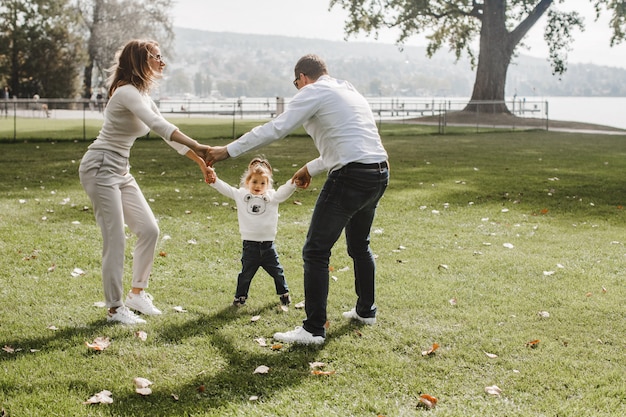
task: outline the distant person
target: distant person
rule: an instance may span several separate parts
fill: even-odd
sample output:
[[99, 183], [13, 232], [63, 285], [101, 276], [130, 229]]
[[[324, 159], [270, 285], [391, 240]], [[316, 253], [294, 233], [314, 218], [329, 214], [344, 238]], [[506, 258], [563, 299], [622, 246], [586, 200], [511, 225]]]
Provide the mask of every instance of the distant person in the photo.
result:
[[331, 250], [345, 228], [348, 253], [353, 260], [357, 300], [354, 309], [343, 313], [343, 317], [369, 324], [375, 324], [377, 309], [375, 302], [375, 260], [370, 248], [370, 232], [378, 202], [385, 192], [389, 179], [388, 155], [383, 146], [369, 103], [349, 82], [329, 77], [325, 62], [316, 55], [305, 55], [295, 64], [293, 84], [298, 90], [284, 111], [273, 120], [252, 130], [226, 146], [210, 147], [208, 163], [213, 163], [257, 149], [286, 136], [300, 126], [311, 136], [320, 154], [318, 158], [309, 162], [294, 174], [293, 179], [299, 188], [307, 188], [313, 176], [327, 171], [328, 176], [316, 203], [303, 249], [305, 305], [306, 317], [302, 326], [288, 332], [275, 334], [274, 338], [280, 341], [305, 344], [323, 344], [326, 336], [327, 304], [329, 285], [329, 266]]
[[2, 93], [3, 106], [5, 117], [8, 116], [8, 103], [10, 96], [9, 90], [8, 86], [5, 86]]
[[285, 201], [292, 195], [297, 187], [291, 178], [276, 190], [273, 189], [273, 175], [270, 163], [265, 158], [254, 158], [249, 164], [241, 179], [239, 188], [233, 187], [216, 177], [216, 181], [210, 185], [223, 195], [236, 201], [240, 233], [242, 240], [242, 269], [238, 276], [234, 300], [232, 304], [237, 307], [245, 305], [252, 279], [261, 266], [274, 280], [276, 293], [279, 297], [281, 305], [288, 306], [291, 302], [288, 285], [285, 278], [283, 267], [280, 263], [275, 243], [279, 213], [278, 212], [279, 204]]
[[[214, 181], [211, 168], [207, 167], [204, 160], [208, 157], [208, 147], [200, 144], [183, 133], [174, 125], [165, 120], [148, 94], [150, 89], [161, 76], [165, 66], [157, 41], [131, 40], [118, 51], [109, 81], [109, 101], [104, 111], [104, 122], [96, 139], [88, 148], [80, 164], [79, 173], [81, 183], [92, 202], [95, 216], [103, 236], [102, 267], [102, 279], [106, 304], [108, 308], [107, 320], [127, 324], [145, 323], [145, 320], [136, 315], [131, 309], [146, 315], [159, 315], [162, 311], [154, 306], [151, 296], [145, 291], [153, 264], [159, 229], [155, 218], [134, 177], [130, 172], [129, 159], [130, 150], [137, 137], [146, 135], [151, 129], [162, 136], [168, 144], [180, 154], [185, 155], [199, 165], [206, 182]], [[132, 287], [124, 302], [123, 298], [123, 277], [125, 254], [125, 224], [138, 237], [133, 253]]]

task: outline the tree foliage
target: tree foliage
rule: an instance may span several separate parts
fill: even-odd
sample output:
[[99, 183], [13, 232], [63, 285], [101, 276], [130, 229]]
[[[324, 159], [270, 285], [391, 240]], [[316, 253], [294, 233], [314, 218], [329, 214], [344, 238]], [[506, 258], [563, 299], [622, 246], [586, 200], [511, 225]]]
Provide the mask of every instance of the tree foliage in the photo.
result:
[[[331, 0], [329, 7], [339, 6], [350, 12], [344, 28], [347, 37], [363, 32], [377, 37], [381, 30], [393, 29], [398, 31], [397, 44], [401, 46], [413, 35], [425, 34], [428, 40], [427, 53], [429, 58], [446, 44], [460, 58], [463, 53], [467, 54], [477, 71], [471, 100], [467, 110], [476, 110], [475, 103], [485, 100], [503, 101], [508, 67], [530, 29], [545, 15], [547, 23], [543, 34], [549, 48], [549, 59], [554, 74], [563, 74], [567, 69], [567, 58], [576, 30], [584, 30], [584, 21], [577, 11], [560, 11], [558, 6], [570, 0], [364, 0]], [[609, 12], [611, 16], [610, 24], [612, 31], [611, 45], [622, 42], [625, 37], [626, 6], [624, 1], [612, 0], [591, 0], [598, 18], [602, 12]], [[496, 112], [508, 111], [503, 103], [500, 107], [492, 107]]]
[[0, 5], [0, 81], [8, 86], [13, 96], [22, 97], [31, 97], [36, 94], [47, 97], [67, 97], [72, 95], [78, 82], [79, 69], [82, 63], [82, 40], [74, 30], [77, 26], [77, 15], [69, 4], [69, 0], [5, 0]]
[[161, 43], [165, 54], [173, 39], [173, 32], [170, 14], [173, 0], [3, 0], [0, 4], [0, 83], [9, 86], [12, 95], [19, 97], [31, 97], [35, 94], [45, 97], [73, 97], [80, 91], [85, 96], [91, 95], [92, 82], [96, 83], [95, 88], [104, 85], [107, 77], [106, 69], [112, 65], [116, 51], [127, 41], [133, 38], [151, 38]]

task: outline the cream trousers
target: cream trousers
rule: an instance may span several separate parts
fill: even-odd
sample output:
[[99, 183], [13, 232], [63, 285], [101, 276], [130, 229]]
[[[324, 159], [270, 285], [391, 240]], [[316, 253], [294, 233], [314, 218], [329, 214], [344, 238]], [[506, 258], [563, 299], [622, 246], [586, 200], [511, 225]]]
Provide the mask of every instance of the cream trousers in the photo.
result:
[[96, 220], [101, 230], [103, 239], [102, 262], [102, 279], [106, 304], [107, 307], [123, 306], [123, 280], [125, 253], [125, 225], [138, 237], [133, 253], [133, 269], [132, 288], [147, 288], [154, 260], [154, 256], [159, 234], [159, 228], [153, 213], [134, 178], [129, 172], [128, 158], [111, 151], [101, 150], [88, 150], [81, 161], [79, 169], [80, 182], [91, 200]]

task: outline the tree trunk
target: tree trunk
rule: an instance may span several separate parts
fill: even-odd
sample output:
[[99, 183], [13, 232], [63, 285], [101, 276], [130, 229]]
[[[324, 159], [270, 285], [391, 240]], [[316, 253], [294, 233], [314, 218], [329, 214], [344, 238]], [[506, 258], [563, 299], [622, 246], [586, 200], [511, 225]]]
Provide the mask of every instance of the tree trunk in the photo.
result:
[[515, 46], [505, 25], [506, 19], [506, 5], [504, 0], [485, 0], [484, 5], [480, 38], [480, 48], [475, 83], [470, 101], [463, 111], [486, 113], [510, 113], [504, 100], [505, 96], [505, 88], [507, 72]]

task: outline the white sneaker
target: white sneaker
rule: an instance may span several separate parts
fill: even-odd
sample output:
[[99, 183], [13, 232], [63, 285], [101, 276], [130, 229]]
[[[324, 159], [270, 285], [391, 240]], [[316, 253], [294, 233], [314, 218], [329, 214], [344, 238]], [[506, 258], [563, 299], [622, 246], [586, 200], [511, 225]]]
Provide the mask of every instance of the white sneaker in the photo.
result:
[[130, 310], [125, 306], [119, 306], [114, 314], [108, 313], [107, 316], [107, 321], [112, 322], [117, 322], [128, 325], [141, 324], [146, 323], [146, 321], [138, 316]]
[[352, 310], [345, 312], [342, 313], [342, 316], [347, 319], [354, 320], [356, 320], [360, 322], [368, 325], [372, 325], [376, 323], [376, 317], [367, 317], [369, 318], [359, 316], [354, 307]]
[[298, 326], [294, 330], [283, 333], [278, 332], [273, 335], [274, 339], [287, 343], [306, 344], [324, 344], [325, 338], [321, 336], [315, 336], [311, 333], [306, 330], [302, 327]]
[[125, 303], [126, 306], [143, 314], [148, 315], [158, 315], [162, 314], [161, 310], [160, 310], [153, 305], [152, 299], [153, 299], [151, 295], [142, 290], [139, 294], [135, 294], [131, 292], [128, 293]]

